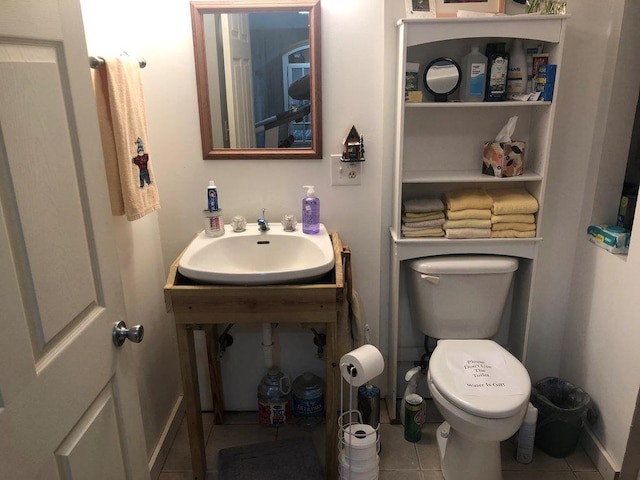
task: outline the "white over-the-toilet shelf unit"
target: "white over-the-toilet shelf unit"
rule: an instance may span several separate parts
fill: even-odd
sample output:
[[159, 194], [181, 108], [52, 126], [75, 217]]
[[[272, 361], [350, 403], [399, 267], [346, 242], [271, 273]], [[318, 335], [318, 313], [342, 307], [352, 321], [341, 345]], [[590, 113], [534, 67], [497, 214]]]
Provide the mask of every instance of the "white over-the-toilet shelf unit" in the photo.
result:
[[[459, 62], [477, 44], [483, 49], [488, 42], [505, 42], [509, 44], [516, 38], [543, 42], [544, 52], [549, 54], [548, 64], [558, 64], [555, 91], [558, 95], [566, 16], [544, 15], [520, 15], [470, 18], [440, 18], [400, 19], [397, 24], [398, 44], [395, 101], [395, 129], [392, 224], [390, 228], [391, 242], [390, 312], [388, 377], [389, 383], [387, 402], [390, 416], [395, 420], [398, 391], [398, 354], [402, 329], [411, 330], [403, 278], [406, 260], [429, 256], [452, 254], [494, 254], [518, 257], [521, 264], [515, 276], [507, 348], [524, 363], [530, 318], [532, 290], [538, 246], [542, 240], [539, 230], [544, 209], [545, 184], [548, 173], [555, 111], [555, 102], [518, 102], [514, 101], [469, 103], [457, 101], [457, 92], [450, 96], [448, 102], [435, 102], [422, 85], [424, 68], [432, 60], [439, 57], [451, 57]], [[536, 215], [537, 233], [535, 238], [521, 239], [491, 239], [401, 238], [401, 210], [403, 200], [424, 196], [438, 196], [449, 190], [474, 187], [501, 187], [524, 186], [539, 202], [539, 210]], [[483, 142], [493, 140], [511, 116], [519, 116], [512, 141], [526, 141], [524, 175], [498, 178], [481, 174]], [[405, 103], [405, 74], [407, 62], [420, 63], [419, 81], [424, 95], [423, 103]]]

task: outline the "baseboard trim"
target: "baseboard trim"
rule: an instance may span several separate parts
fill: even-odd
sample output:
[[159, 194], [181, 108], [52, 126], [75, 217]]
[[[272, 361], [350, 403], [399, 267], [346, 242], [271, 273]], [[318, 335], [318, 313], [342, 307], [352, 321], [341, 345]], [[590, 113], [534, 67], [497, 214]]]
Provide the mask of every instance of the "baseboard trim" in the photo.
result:
[[585, 426], [581, 439], [581, 443], [585, 451], [592, 461], [604, 480], [618, 480], [620, 475], [620, 467], [615, 464], [615, 463], [598, 439], [588, 426]]
[[183, 404], [183, 395], [180, 395], [175, 404], [152, 456], [149, 462], [150, 480], [158, 480], [164, 464], [179, 428], [185, 411]]

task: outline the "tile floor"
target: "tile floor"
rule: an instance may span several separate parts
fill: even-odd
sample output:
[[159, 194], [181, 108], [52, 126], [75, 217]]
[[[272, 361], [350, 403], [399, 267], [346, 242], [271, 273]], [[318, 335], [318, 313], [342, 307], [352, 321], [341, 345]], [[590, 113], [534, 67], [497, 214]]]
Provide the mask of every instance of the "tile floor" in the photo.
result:
[[[427, 423], [423, 424], [421, 441], [414, 444], [404, 440], [402, 425], [390, 424], [386, 412], [382, 412], [380, 431], [381, 444], [379, 480], [443, 480], [435, 438], [436, 429], [441, 419], [434, 405], [427, 400]], [[257, 412], [225, 413], [225, 424], [214, 426], [212, 414], [204, 414], [203, 421], [205, 430], [207, 465], [207, 480], [218, 480], [217, 469], [217, 454], [220, 449], [239, 445], [308, 435], [312, 437], [320, 458], [324, 459], [324, 428], [320, 427], [310, 432], [302, 430], [293, 425], [279, 428], [269, 428], [257, 424]], [[584, 451], [579, 446], [575, 453], [563, 459], [552, 458], [536, 448], [533, 463], [525, 465], [517, 463], [514, 458], [515, 442], [511, 439], [504, 442], [502, 446], [503, 480], [603, 480]], [[184, 480], [191, 479], [190, 457], [186, 424], [183, 420], [162, 470], [159, 480]]]

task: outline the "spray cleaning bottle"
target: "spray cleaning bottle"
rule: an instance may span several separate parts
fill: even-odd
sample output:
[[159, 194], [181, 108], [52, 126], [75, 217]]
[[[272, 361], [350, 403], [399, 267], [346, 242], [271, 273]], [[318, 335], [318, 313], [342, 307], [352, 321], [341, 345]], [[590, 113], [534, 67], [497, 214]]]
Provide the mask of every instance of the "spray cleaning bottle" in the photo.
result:
[[422, 371], [421, 367], [417, 366], [408, 370], [405, 375], [405, 379], [408, 383], [404, 393], [402, 402], [401, 406], [400, 417], [401, 422], [404, 426], [405, 420], [405, 408], [406, 399], [408, 395], [417, 393], [418, 385], [418, 378]]

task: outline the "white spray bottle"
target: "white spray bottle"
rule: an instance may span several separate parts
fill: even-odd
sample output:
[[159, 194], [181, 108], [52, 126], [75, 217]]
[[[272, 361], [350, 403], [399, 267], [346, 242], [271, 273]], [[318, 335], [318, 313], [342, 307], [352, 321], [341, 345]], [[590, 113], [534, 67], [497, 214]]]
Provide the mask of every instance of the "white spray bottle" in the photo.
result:
[[408, 395], [417, 393], [419, 375], [420, 375], [422, 370], [420, 366], [409, 369], [405, 375], [405, 379], [408, 383], [403, 396], [400, 413], [400, 419], [403, 426], [405, 422], [405, 400]]

